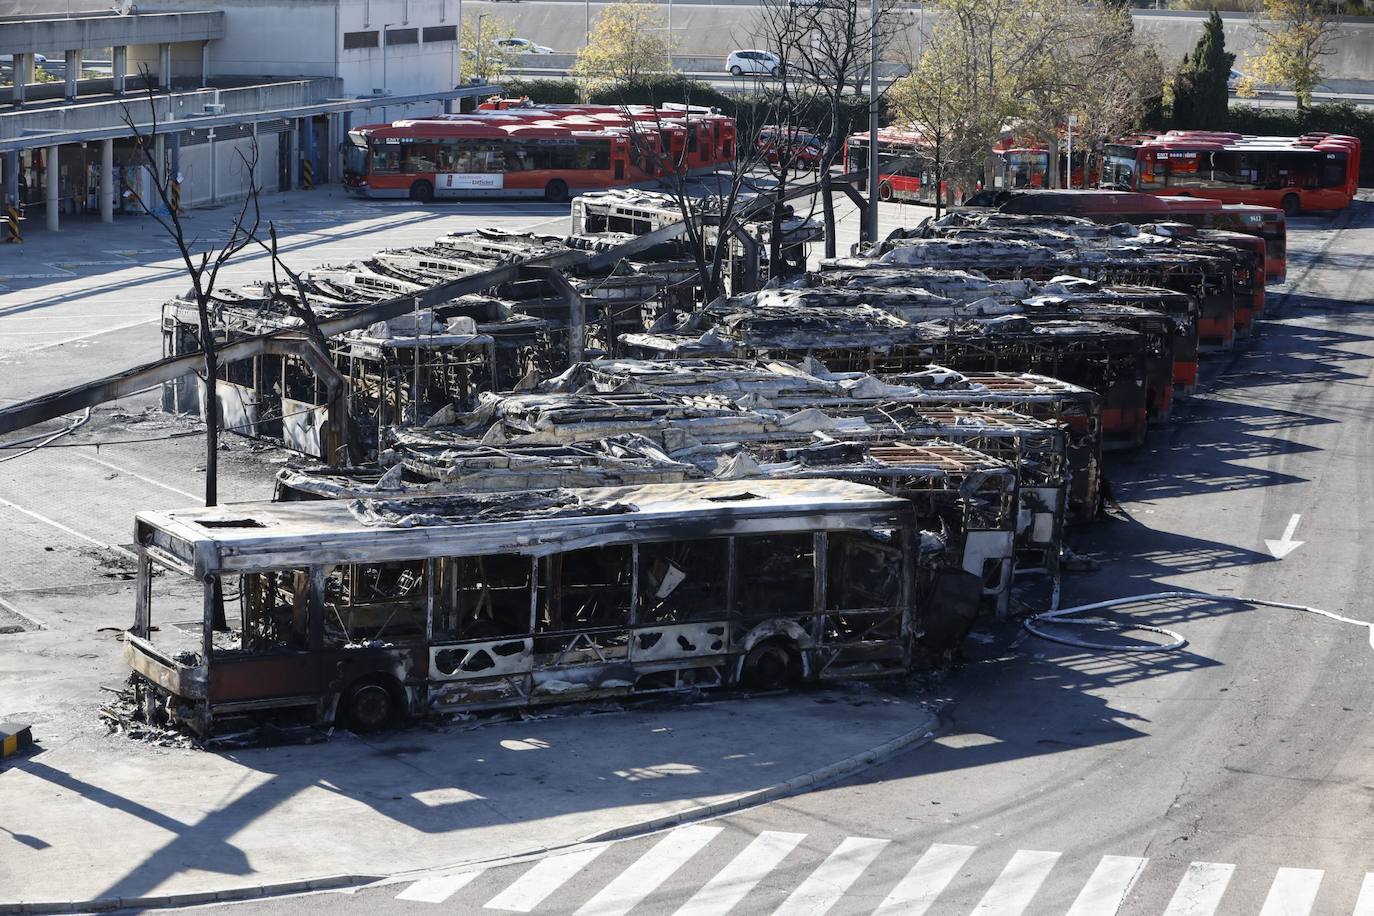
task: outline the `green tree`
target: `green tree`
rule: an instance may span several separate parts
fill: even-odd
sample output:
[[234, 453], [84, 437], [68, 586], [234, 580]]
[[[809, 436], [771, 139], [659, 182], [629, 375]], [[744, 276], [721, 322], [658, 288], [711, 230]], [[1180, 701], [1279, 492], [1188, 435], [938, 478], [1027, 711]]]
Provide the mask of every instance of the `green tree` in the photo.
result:
[[496, 42], [514, 37], [514, 29], [505, 19], [487, 14], [470, 17], [463, 22], [460, 46], [463, 48], [460, 66], [460, 78], [464, 83], [475, 77], [485, 81], [492, 81], [500, 78], [512, 65], [516, 56], [515, 52]]
[[1294, 90], [1298, 111], [1308, 111], [1312, 105], [1312, 92], [1319, 84], [1324, 73], [1321, 58], [1333, 53], [1332, 43], [1338, 23], [1338, 17], [1332, 5], [1325, 0], [1264, 0], [1263, 15], [1255, 20], [1255, 28], [1260, 34], [1259, 53], [1247, 62], [1251, 75], [1241, 86], [1241, 95], [1254, 95], [1254, 81], [1289, 86]]
[[1204, 26], [1204, 32], [1193, 52], [1191, 61], [1193, 74], [1194, 106], [1193, 116], [1198, 128], [1221, 129], [1227, 126], [1229, 102], [1228, 79], [1235, 60], [1235, 55], [1226, 51], [1223, 21], [1217, 12], [1212, 10]]
[[671, 49], [663, 18], [655, 4], [644, 0], [619, 0], [602, 10], [594, 26], [588, 44], [579, 51], [571, 72], [587, 92], [611, 83], [638, 83], [650, 74], [672, 72]]

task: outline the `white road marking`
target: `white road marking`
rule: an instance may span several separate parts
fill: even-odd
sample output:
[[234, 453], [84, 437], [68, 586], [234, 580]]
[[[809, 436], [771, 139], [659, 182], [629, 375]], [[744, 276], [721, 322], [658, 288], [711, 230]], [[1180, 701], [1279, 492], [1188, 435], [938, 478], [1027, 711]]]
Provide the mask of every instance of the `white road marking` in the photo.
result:
[[1366, 873], [1352, 916], [1374, 916], [1374, 872]]
[[934, 844], [922, 856], [875, 911], [874, 916], [922, 916], [959, 871], [977, 847], [945, 844]]
[[1281, 539], [1277, 540], [1266, 539], [1265, 543], [1267, 548], [1276, 559], [1282, 559], [1305, 543], [1304, 541], [1295, 541], [1293, 536], [1301, 519], [1301, 514], [1292, 514]]
[[0, 596], [0, 607], [4, 608], [11, 613], [26, 621], [32, 625], [40, 629], [47, 629], [47, 626], [39, 620], [31, 615], [21, 610], [12, 603]]
[[395, 899], [427, 903], [442, 903], [481, 874], [481, 870], [418, 881], [397, 895]]
[[799, 885], [775, 912], [773, 916], [822, 916], [838, 902], [850, 886], [888, 844], [890, 840], [856, 837], [846, 837], [831, 855]]
[[1031, 850], [1018, 850], [973, 911], [974, 916], [1019, 916], [1026, 908], [1062, 854], [1058, 852]]
[[75, 451], [77, 456], [115, 471], [188, 498], [194, 500], [200, 500], [202, 496], [182, 490], [101, 459], [80, 451]]
[[122, 547], [109, 544], [66, 526], [54, 520], [0, 497], [0, 505], [9, 507], [36, 520], [62, 531], [101, 548], [120, 553], [132, 559], [138, 559], [133, 553]]
[[1189, 867], [1173, 896], [1163, 916], [1211, 916], [1218, 906], [1235, 869], [1233, 864], [1194, 862]]
[[704, 847], [723, 830], [719, 827], [690, 826], [676, 829], [667, 835], [620, 874], [577, 911], [577, 916], [623, 916], [653, 892], [666, 879]]
[[38, 346], [25, 348], [19, 348], [16, 352], [32, 353], [85, 340], [96, 337], [161, 321], [160, 315], [133, 322], [113, 326], [76, 336], [64, 337], [60, 340]]
[[734, 907], [790, 852], [805, 838], [806, 834], [771, 831], [763, 831], [680, 908], [675, 916], [724, 916]]
[[1307, 916], [1311, 913], [1324, 873], [1323, 869], [1279, 868], [1259, 916]]
[[530, 912], [548, 896], [607, 849], [606, 844], [570, 853], [547, 857], [537, 863], [504, 891], [486, 903], [484, 908], [518, 912]]
[[1107, 855], [1103, 857], [1078, 896], [1066, 916], [1097, 916], [1118, 911], [1147, 862], [1146, 858]]

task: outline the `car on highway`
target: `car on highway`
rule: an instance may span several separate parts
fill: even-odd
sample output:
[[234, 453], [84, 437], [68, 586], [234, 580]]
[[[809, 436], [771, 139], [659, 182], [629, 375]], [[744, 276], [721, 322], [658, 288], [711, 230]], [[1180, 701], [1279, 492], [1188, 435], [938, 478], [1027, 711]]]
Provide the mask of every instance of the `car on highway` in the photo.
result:
[[1237, 91], [1241, 81], [1245, 79], [1245, 75], [1241, 72], [1232, 68], [1229, 72], [1227, 80], [1227, 89], [1232, 92]]
[[542, 55], [553, 54], [554, 50], [550, 47], [537, 44], [525, 38], [516, 37], [495, 40], [493, 43], [500, 49], [516, 53], [538, 54]]
[[727, 58], [725, 68], [731, 75], [738, 77], [746, 74], [778, 76], [782, 69], [782, 62], [778, 56], [768, 51], [753, 49], [744, 49], [731, 52]]
[[[10, 54], [0, 54], [0, 74], [7, 76], [13, 72], [14, 55]], [[44, 54], [37, 53], [33, 54], [35, 68], [43, 69], [47, 69], [47, 59]]]

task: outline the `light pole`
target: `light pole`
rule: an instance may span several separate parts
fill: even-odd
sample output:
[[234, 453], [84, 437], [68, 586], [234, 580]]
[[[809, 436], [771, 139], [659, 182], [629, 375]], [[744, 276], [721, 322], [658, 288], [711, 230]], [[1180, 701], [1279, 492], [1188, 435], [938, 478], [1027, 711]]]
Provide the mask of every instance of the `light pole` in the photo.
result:
[[476, 34], [475, 42], [477, 46], [475, 50], [475, 65], [476, 75], [479, 82], [485, 82], [485, 49], [482, 38], [482, 25], [483, 21], [490, 14], [484, 12], [478, 15]]
[[585, 0], [585, 16], [586, 22], [585, 27], [586, 29], [584, 42], [584, 46], [588, 46], [590, 43], [591, 16], [590, 11], [590, 0]]
[[382, 87], [385, 92], [388, 88], [387, 57], [387, 49], [388, 45], [387, 32], [392, 23], [384, 23], [381, 28], [382, 60], [383, 73], [382, 74]]
[[865, 216], [865, 239], [870, 245], [875, 244], [878, 235], [879, 171], [879, 112], [877, 82], [878, 44], [878, 25], [879, 5], [878, 0], [872, 0], [871, 7], [870, 41], [869, 102], [869, 119], [868, 206]]

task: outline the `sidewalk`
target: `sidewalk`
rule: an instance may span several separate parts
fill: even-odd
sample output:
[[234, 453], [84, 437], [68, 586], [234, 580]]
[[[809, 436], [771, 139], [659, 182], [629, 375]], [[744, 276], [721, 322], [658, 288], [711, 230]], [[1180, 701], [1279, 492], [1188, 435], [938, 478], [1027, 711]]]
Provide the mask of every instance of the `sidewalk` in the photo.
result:
[[925, 737], [936, 723], [929, 710], [865, 684], [753, 698], [706, 697], [702, 701], [564, 710], [513, 723], [421, 725], [387, 735], [362, 738], [341, 731], [324, 744], [218, 753], [165, 748], [105, 735], [93, 716], [85, 733], [44, 749], [41, 729], [34, 730], [39, 748], [0, 770], [0, 913], [16, 905], [108, 900], [239, 891], [335, 875], [376, 876], [504, 857], [627, 832], [626, 827], [736, 806], [740, 795], [776, 787], [792, 789], [864, 768], [876, 747], [890, 754]]

